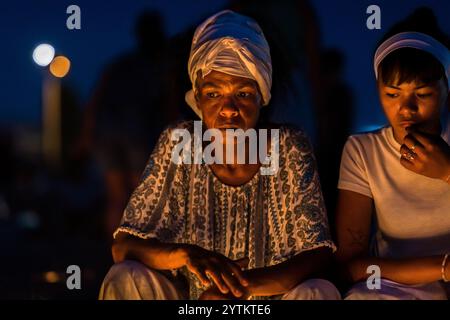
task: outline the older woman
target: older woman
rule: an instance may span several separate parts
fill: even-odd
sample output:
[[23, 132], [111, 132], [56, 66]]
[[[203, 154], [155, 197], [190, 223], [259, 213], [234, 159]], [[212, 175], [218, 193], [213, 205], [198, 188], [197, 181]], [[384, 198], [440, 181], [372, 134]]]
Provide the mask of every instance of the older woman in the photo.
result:
[[[100, 292], [100, 299], [169, 299], [188, 298], [215, 299], [265, 297], [277, 296], [286, 299], [339, 299], [339, 293], [329, 281], [310, 278], [326, 266], [335, 247], [330, 238], [326, 214], [312, 150], [304, 133], [284, 127], [279, 128], [279, 142], [267, 136], [267, 144], [279, 146], [279, 169], [262, 175], [262, 161], [249, 162], [253, 148], [245, 141], [245, 163], [238, 162], [236, 156], [226, 163], [174, 163], [172, 154], [179, 141], [173, 138], [174, 131], [195, 132], [193, 122], [183, 122], [164, 130], [151, 156], [140, 184], [133, 194], [126, 209], [120, 226], [114, 234], [115, 241], [112, 250], [115, 264], [106, 276]], [[223, 146], [235, 146], [234, 141], [227, 141], [226, 129], [264, 129], [259, 122], [260, 107], [269, 104], [271, 83], [271, 59], [268, 45], [260, 28], [253, 19], [225, 10], [211, 17], [198, 27], [194, 35], [188, 67], [193, 89], [186, 94], [186, 100], [201, 119], [206, 129], [218, 129], [223, 135]], [[174, 276], [179, 271], [188, 279], [190, 291], [184, 292]]]

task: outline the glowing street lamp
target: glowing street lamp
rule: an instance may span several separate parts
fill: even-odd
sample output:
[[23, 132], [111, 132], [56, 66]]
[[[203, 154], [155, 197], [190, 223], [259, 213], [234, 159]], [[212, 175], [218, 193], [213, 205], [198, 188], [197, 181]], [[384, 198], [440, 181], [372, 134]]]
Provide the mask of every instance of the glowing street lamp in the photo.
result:
[[35, 63], [39, 65], [44, 67], [50, 64], [54, 57], [55, 53], [55, 49], [51, 45], [47, 44], [39, 44], [34, 50], [32, 56]]
[[52, 75], [58, 78], [62, 78], [67, 75], [70, 69], [70, 61], [67, 57], [63, 56], [56, 56], [51, 63], [49, 68]]
[[33, 50], [33, 60], [40, 66], [45, 67], [49, 66], [44, 73], [42, 92], [42, 125], [43, 129], [42, 134], [42, 149], [45, 160], [50, 166], [59, 167], [61, 160], [61, 88], [60, 79], [67, 75], [70, 69], [70, 61], [67, 57], [61, 56], [55, 57], [55, 50], [50, 44], [40, 44]]

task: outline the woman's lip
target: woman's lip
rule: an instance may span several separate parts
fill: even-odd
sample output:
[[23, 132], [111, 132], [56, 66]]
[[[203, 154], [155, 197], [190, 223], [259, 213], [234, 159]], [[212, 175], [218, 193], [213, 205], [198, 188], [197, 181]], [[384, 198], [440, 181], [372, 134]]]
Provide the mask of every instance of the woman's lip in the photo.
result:
[[398, 124], [400, 124], [400, 126], [405, 128], [413, 125], [417, 123], [413, 121], [402, 121]]
[[239, 126], [235, 125], [228, 125], [224, 126], [219, 126], [218, 129], [239, 129]]

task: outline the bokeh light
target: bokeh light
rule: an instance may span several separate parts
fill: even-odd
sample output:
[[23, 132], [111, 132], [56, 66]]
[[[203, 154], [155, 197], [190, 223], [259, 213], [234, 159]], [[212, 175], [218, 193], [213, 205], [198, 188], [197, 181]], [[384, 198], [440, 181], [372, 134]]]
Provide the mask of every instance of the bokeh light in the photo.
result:
[[40, 65], [41, 66], [46, 66], [51, 63], [53, 59], [55, 54], [55, 50], [51, 45], [47, 44], [40, 44], [34, 49], [32, 57], [36, 64]]
[[60, 281], [61, 279], [61, 278], [57, 272], [53, 271], [49, 271], [44, 273], [44, 278], [47, 283], [56, 283]]
[[70, 64], [70, 60], [67, 57], [63, 56], [58, 56], [53, 59], [53, 60], [50, 65], [50, 72], [56, 77], [61, 78], [65, 76], [69, 72], [71, 63]]

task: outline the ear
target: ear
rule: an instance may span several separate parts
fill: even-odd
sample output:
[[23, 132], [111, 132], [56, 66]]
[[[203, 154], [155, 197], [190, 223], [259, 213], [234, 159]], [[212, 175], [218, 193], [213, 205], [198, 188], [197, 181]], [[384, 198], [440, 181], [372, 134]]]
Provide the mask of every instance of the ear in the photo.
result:
[[194, 90], [194, 96], [196, 101], [198, 102], [200, 98], [200, 94], [198, 89], [196, 87]]
[[[194, 97], [197, 102], [200, 100], [200, 92], [199, 88], [200, 84], [200, 80], [198, 80], [202, 78], [197, 77], [195, 81], [195, 85], [193, 90], [194, 92]], [[200, 74], [199, 72], [198, 74]]]
[[198, 88], [199, 88], [200, 84], [200, 79], [202, 79], [202, 71], [200, 70], [198, 70], [196, 74], [194, 89], [194, 96], [196, 101], [199, 101], [200, 97], [200, 92]]

